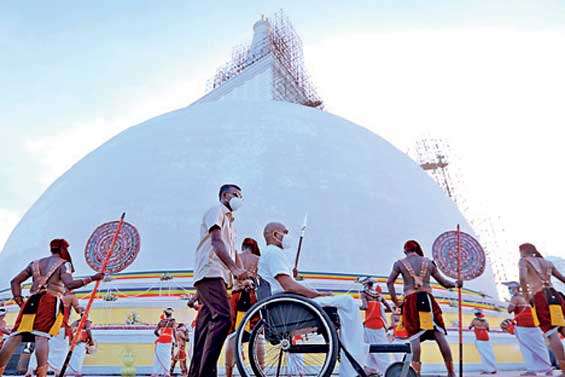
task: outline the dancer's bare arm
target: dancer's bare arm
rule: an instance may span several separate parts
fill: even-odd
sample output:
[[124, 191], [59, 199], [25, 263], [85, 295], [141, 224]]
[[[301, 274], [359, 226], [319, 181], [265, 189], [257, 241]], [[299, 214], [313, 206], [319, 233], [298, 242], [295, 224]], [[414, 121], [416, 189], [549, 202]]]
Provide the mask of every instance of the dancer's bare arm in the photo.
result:
[[154, 335], [157, 337], [161, 336], [159, 331], [163, 326], [163, 320], [161, 320], [158, 324], [154, 331]]
[[513, 297], [510, 302], [507, 309], [508, 313], [512, 313], [514, 310], [516, 306], [517, 301], [516, 303], [515, 297]]
[[432, 263], [432, 267], [431, 274], [434, 279], [442, 286], [445, 288], [453, 288], [457, 287], [457, 284], [449, 280], [442, 275], [439, 271], [435, 263]]
[[4, 334], [5, 335], [10, 335], [11, 333], [11, 332], [7, 327], [5, 321], [1, 320], [0, 323], [0, 333]]
[[395, 282], [400, 274], [400, 270], [396, 262], [393, 266], [393, 269], [387, 280], [387, 285], [389, 293], [391, 297], [391, 300], [398, 308], [399, 304], [395, 289]]
[[84, 310], [80, 305], [79, 301], [76, 296], [73, 296], [71, 300], [71, 305], [77, 314], [79, 314]]
[[560, 280], [561, 282], [565, 283], [565, 276], [556, 268], [554, 264], [552, 264], [552, 275], [556, 278]]
[[367, 298], [365, 293], [361, 293], [361, 305], [360, 309], [363, 310], [367, 310], [368, 306]]
[[519, 262], [519, 279], [522, 291], [522, 293], [527, 302], [530, 302], [530, 293], [528, 285], [527, 276], [527, 266], [526, 261], [522, 258]]
[[32, 276], [32, 272], [31, 263], [27, 267], [14, 277], [11, 281], [11, 289], [13, 297], [15, 301], [19, 306], [23, 306], [23, 298], [21, 294], [22, 292], [21, 288], [21, 284]]
[[102, 280], [104, 277], [104, 273], [99, 273], [80, 279], [74, 279], [66, 263], [59, 268], [60, 278], [63, 283], [68, 290], [73, 290], [84, 286], [94, 281]]
[[393, 310], [389, 303], [388, 303], [384, 297], [385, 296], [380, 296], [382, 300], [381, 302], [382, 302], [385, 307], [386, 310], [390, 312], [394, 311]]

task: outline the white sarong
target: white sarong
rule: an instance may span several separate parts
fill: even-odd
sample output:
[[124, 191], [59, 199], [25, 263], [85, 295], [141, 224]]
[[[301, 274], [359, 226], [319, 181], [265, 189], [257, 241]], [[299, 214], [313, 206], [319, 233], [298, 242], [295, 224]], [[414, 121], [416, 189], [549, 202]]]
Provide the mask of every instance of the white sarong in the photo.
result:
[[170, 368], [172, 363], [171, 356], [172, 347], [172, 343], [155, 343], [155, 351], [153, 371], [153, 375], [168, 376], [170, 375]]
[[[348, 351], [358, 363], [362, 367], [366, 366], [367, 362], [369, 347], [364, 341], [363, 326], [359, 305], [351, 296], [324, 296], [313, 299], [322, 306], [327, 306], [336, 307], [339, 315], [341, 325], [340, 338], [342, 343]], [[340, 377], [355, 377], [358, 375], [349, 361], [343, 352], [341, 358], [339, 374]]]
[[485, 341], [475, 340], [475, 344], [478, 351], [480, 355], [481, 363], [481, 367], [483, 371], [491, 373], [496, 372], [497, 368], [496, 367], [496, 361], [491, 342], [490, 341]]
[[[372, 373], [378, 372], [383, 375], [391, 362], [390, 358], [390, 354], [386, 353], [370, 353], [368, 356], [367, 365], [371, 370]], [[365, 327], [364, 332], [365, 337], [364, 338], [365, 342], [369, 344], [389, 344], [389, 341], [386, 335], [386, 332], [384, 328], [378, 329], [373, 329]]]
[[537, 373], [538, 372], [549, 372], [552, 368], [550, 361], [548, 350], [545, 343], [542, 331], [539, 327], [526, 327], [516, 326], [516, 335], [525, 364], [527, 372]]
[[80, 341], [76, 346], [73, 352], [69, 365], [69, 374], [82, 374], [82, 370], [86, 354], [86, 343]]

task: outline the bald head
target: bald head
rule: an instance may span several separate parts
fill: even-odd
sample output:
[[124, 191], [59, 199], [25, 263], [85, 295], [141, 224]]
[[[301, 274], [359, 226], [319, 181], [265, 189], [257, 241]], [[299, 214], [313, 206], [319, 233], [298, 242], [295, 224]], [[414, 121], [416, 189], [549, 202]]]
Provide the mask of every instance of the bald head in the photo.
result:
[[264, 237], [267, 245], [271, 245], [272, 244], [282, 248], [282, 240], [285, 234], [288, 234], [288, 230], [284, 224], [276, 222], [271, 222], [266, 225], [263, 232]]

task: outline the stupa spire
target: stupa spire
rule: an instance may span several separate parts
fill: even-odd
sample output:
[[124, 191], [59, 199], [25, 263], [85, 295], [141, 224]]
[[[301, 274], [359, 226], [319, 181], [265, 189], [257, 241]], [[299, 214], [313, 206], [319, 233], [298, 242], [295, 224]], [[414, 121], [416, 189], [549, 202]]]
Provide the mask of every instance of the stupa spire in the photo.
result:
[[249, 50], [248, 55], [248, 59], [254, 60], [254, 59], [265, 55], [270, 52], [270, 37], [272, 32], [271, 25], [266, 17], [262, 16], [261, 19], [256, 22], [253, 27], [254, 34]]
[[208, 93], [197, 102], [207, 102], [227, 99], [252, 100], [275, 100], [295, 103], [316, 108], [323, 109], [323, 104], [314, 87], [304, 66], [302, 41], [285, 15], [280, 11], [270, 18], [262, 16], [253, 26], [254, 33], [251, 43], [247, 45], [241, 45], [233, 49], [231, 59], [217, 70], [215, 75], [208, 83]]

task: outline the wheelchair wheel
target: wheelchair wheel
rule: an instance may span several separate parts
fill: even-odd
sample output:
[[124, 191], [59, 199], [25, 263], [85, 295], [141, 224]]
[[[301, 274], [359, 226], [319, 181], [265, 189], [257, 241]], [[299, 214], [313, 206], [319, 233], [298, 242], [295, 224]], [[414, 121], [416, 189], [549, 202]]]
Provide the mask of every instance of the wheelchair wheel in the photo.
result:
[[337, 360], [339, 341], [334, 325], [320, 306], [311, 300], [296, 295], [284, 294], [270, 297], [256, 304], [249, 310], [237, 330], [235, 347], [237, 368], [242, 376], [247, 377], [286, 376], [310, 376], [327, 377], [331, 376]]
[[402, 371], [404, 364], [403, 362], [394, 362], [386, 369], [385, 373], [385, 377], [417, 377], [417, 374], [414, 369], [410, 366], [408, 368], [407, 372], [405, 376], [402, 376]]

